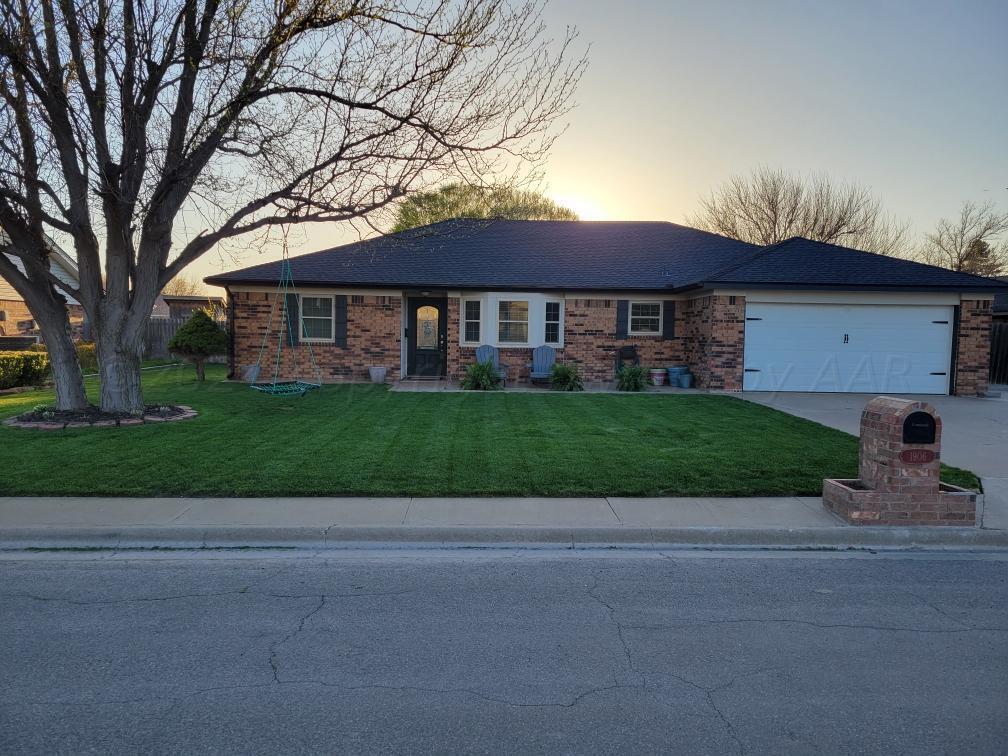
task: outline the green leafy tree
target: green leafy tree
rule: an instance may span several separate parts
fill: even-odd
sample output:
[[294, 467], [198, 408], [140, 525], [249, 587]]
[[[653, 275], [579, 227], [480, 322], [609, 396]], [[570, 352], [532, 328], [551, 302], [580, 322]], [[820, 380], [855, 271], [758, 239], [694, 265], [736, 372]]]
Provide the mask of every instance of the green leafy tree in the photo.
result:
[[579, 219], [573, 211], [558, 204], [541, 193], [502, 185], [484, 187], [457, 182], [447, 184], [435, 190], [420, 192], [411, 195], [398, 205], [392, 232], [397, 232], [455, 218], [474, 218], [481, 219], [502, 218], [514, 220], [555, 220], [574, 221]]
[[169, 343], [169, 350], [184, 357], [195, 364], [198, 381], [205, 380], [205, 363], [208, 357], [224, 353], [227, 347], [227, 336], [224, 330], [202, 310], [195, 310], [188, 321], [179, 328]]

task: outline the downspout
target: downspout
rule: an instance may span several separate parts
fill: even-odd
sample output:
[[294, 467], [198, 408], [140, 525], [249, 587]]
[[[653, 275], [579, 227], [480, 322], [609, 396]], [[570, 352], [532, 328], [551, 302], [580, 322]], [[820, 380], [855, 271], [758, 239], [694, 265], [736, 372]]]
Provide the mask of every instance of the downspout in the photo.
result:
[[224, 286], [227, 298], [227, 321], [228, 343], [227, 347], [228, 361], [228, 380], [234, 380], [235, 376], [235, 346], [234, 323], [234, 299], [231, 291], [228, 286]]

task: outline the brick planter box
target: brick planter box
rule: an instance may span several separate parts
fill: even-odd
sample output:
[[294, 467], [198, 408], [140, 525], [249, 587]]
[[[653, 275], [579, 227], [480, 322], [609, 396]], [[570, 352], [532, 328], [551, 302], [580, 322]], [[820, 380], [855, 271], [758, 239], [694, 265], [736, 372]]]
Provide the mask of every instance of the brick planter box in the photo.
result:
[[940, 482], [940, 451], [942, 423], [934, 407], [926, 403], [888, 397], [877, 397], [869, 402], [862, 413], [860, 431], [860, 479], [825, 479], [823, 485], [823, 502], [826, 507], [852, 524], [893, 525], [939, 525], [976, 526], [976, 492]]

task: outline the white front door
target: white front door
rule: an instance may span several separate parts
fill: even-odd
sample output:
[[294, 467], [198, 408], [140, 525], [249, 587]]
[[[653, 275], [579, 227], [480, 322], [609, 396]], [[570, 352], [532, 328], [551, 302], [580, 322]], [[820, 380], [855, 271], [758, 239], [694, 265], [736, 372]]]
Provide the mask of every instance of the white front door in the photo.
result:
[[786, 304], [749, 302], [746, 307], [743, 388], [755, 391], [948, 394], [953, 326], [953, 306], [911, 305]]

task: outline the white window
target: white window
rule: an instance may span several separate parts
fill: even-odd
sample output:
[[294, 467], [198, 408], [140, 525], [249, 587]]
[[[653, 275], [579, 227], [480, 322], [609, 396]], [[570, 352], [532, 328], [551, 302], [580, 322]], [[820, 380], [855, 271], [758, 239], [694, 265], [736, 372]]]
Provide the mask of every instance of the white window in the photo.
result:
[[302, 338], [306, 341], [334, 341], [334, 302], [333, 297], [302, 296], [300, 312]]
[[481, 339], [481, 324], [482, 302], [477, 299], [463, 300], [463, 339], [464, 343], [480, 343]]
[[546, 301], [545, 306], [545, 330], [544, 339], [546, 344], [560, 344], [561, 322], [561, 303], [558, 301]]
[[528, 300], [500, 300], [498, 304], [498, 340], [503, 343], [516, 343], [523, 344], [528, 342], [529, 304]]
[[629, 319], [629, 335], [661, 335], [662, 304], [659, 300], [651, 302], [630, 302]]

